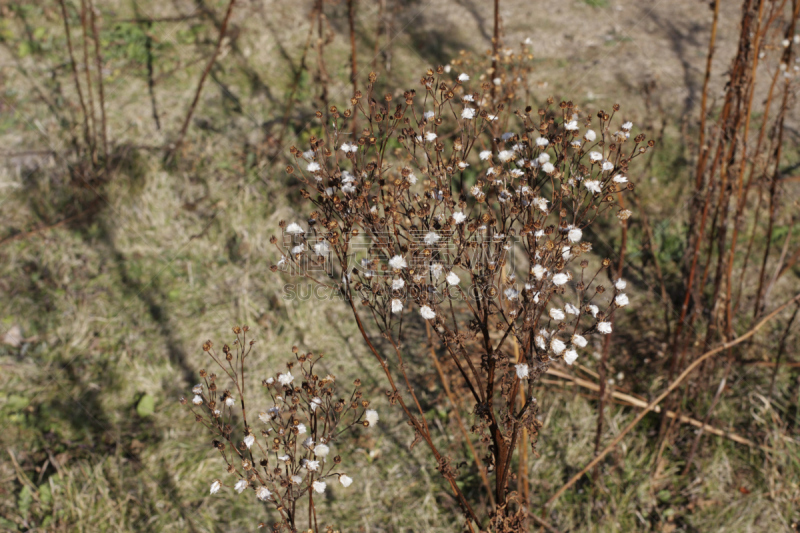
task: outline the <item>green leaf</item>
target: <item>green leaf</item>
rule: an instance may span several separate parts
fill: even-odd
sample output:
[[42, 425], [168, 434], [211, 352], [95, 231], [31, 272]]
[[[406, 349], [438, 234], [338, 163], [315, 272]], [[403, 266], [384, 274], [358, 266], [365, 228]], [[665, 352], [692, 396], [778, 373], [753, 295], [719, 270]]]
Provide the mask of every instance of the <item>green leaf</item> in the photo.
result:
[[18, 498], [18, 510], [22, 516], [27, 516], [28, 512], [33, 500], [33, 496], [32, 493], [27, 485], [25, 485], [20, 492]]
[[145, 418], [151, 416], [154, 412], [155, 403], [153, 395], [145, 394], [139, 401], [136, 408], [137, 412], [140, 417]]
[[28, 399], [20, 395], [14, 394], [10, 394], [7, 398], [5, 406], [7, 410], [12, 411], [20, 411], [26, 408], [30, 403]]
[[51, 490], [49, 484], [44, 483], [38, 488], [39, 498], [42, 504], [49, 505], [52, 501], [52, 495]]
[[30, 44], [26, 41], [22, 41], [18, 46], [18, 54], [20, 58], [23, 58], [27, 56], [31, 53], [31, 48]]

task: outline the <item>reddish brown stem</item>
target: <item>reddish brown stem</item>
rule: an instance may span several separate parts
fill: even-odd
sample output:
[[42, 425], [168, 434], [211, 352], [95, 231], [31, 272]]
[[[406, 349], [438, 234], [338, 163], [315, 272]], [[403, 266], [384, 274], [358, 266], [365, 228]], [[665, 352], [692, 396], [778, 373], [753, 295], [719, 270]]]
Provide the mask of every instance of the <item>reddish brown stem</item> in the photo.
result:
[[102, 136], [105, 164], [108, 165], [108, 146], [107, 127], [104, 97], [103, 66], [100, 51], [101, 46], [99, 33], [96, 22], [96, 15], [91, 0], [88, 0], [88, 5], [90, 12], [90, 21], [94, 39], [95, 58], [97, 71], [99, 103], [100, 107], [101, 115]]
[[83, 115], [83, 120], [84, 138], [87, 146], [91, 151], [91, 142], [89, 129], [88, 114], [79, 80], [79, 77], [75, 60], [72, 41], [69, 26], [67, 9], [64, 0], [59, 0], [60, 6], [61, 7], [70, 62], [73, 78]]
[[[357, 66], [355, 20], [356, 0], [347, 0], [348, 10], [348, 18], [350, 34], [351, 60], [351, 75], [350, 75], [354, 96], [357, 91], [357, 75], [358, 71]], [[354, 115], [352, 122], [352, 130], [355, 136], [357, 129], [357, 122]]]
[[205, 81], [219, 54], [223, 40], [225, 36], [234, 5], [236, 0], [230, 0], [227, 9], [226, 13], [221, 25], [214, 51], [206, 66], [203, 71], [197, 86], [194, 97], [186, 115], [177, 139], [172, 150], [177, 150], [182, 143], [187, 132], [192, 117], [200, 97]]
[[777, 308], [763, 319], [747, 332], [733, 341], [724, 343], [720, 346], [705, 353], [699, 357], [692, 363], [657, 397], [644, 408], [612, 441], [608, 446], [565, 484], [544, 504], [545, 508], [549, 507], [567, 490], [572, 486], [614, 449], [619, 442], [652, 410], [672, 392], [699, 366], [709, 358], [750, 338], [768, 322], [788, 306], [800, 300], [800, 293]]
[[89, 115], [91, 128], [91, 144], [92, 160], [93, 164], [97, 165], [97, 137], [96, 118], [94, 106], [92, 84], [89, 66], [89, 50], [88, 52], [89, 42], [86, 0], [81, 0], [81, 14], [80, 14], [82, 30], [83, 44], [83, 63], [85, 72], [87, 88], [87, 95], [90, 113]]

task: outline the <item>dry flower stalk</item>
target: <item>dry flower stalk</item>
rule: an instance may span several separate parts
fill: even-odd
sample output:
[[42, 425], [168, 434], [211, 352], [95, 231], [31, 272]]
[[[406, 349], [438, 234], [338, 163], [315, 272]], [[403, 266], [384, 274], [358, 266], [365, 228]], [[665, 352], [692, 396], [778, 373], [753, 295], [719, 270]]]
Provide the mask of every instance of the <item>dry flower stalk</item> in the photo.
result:
[[362, 396], [360, 380], [356, 380], [348, 400], [337, 397], [337, 384], [334, 376], [321, 377], [315, 373], [315, 365], [323, 358], [323, 354], [301, 353], [296, 347], [292, 349], [294, 360], [287, 363], [285, 371], [262, 381], [263, 394], [268, 397], [268, 408], [247, 420], [247, 402], [254, 393], [246, 390], [245, 379], [246, 360], [255, 344], [255, 340], [248, 340], [248, 326], [233, 327], [235, 339], [231, 346], [224, 344], [221, 354], [216, 352], [211, 341], [204, 342], [203, 349], [230, 381], [231, 388], [223, 388], [224, 377], [200, 369], [203, 382], [192, 387], [192, 401], [181, 398], [181, 404], [189, 405], [197, 421], [207, 428], [212, 438], [211, 444], [226, 464], [226, 476], [211, 481], [210, 494], [215, 495], [224, 487], [230, 487], [240, 494], [252, 490], [254, 497], [277, 510], [280, 521], [272, 524], [272, 530], [296, 532], [302, 523], [311, 531], [320, 531], [313, 497], [325, 493], [331, 482], [337, 482], [346, 489], [354, 480], [343, 471], [342, 458], [333, 449], [340, 435], [359, 426], [368, 428], [376, 424], [380, 416]]
[[[288, 271], [340, 296], [349, 306], [362, 336], [386, 375], [389, 401], [401, 406], [415, 434], [413, 444], [425, 442], [461, 507], [470, 531], [490, 524], [495, 531], [518, 531], [528, 517], [509, 481], [518, 476], [514, 454], [519, 445], [535, 447], [541, 425], [533, 385], [555, 360], [573, 364], [590, 335], [610, 334], [614, 311], [628, 304], [624, 280], [617, 280], [607, 291], [597, 275], [612, 264], [607, 258], [596, 268], [589, 268], [591, 245], [582, 238], [597, 218], [613, 212], [623, 222], [632, 214], [620, 206], [620, 196], [634, 187], [628, 176], [630, 162], [654, 146], [641, 135], [632, 135], [630, 121], [612, 128], [619, 105], [590, 117], [571, 102], [548, 101], [547, 108], [511, 110], [502, 75], [482, 84], [470, 83], [470, 75], [439, 66], [421, 76], [419, 91], [406, 89], [400, 102], [374, 91], [377, 75], [371, 73], [364, 94], [357, 90], [344, 111], [333, 106], [316, 117], [329, 117], [304, 149], [291, 148], [297, 164], [286, 168], [304, 187], [301, 194], [311, 208], [305, 224], [281, 222], [283, 241], [272, 238], [282, 257], [272, 271]], [[473, 404], [473, 433], [486, 451], [484, 463], [493, 480], [494, 506], [481, 517], [456, 483], [458, 462], [439, 451], [412, 383], [416, 370], [405, 361], [415, 323], [426, 321], [441, 342]], [[352, 138], [350, 124], [357, 114], [364, 128]], [[381, 348], [370, 333], [375, 327], [381, 336]], [[518, 362], [510, 339], [519, 344]], [[524, 429], [529, 441], [520, 442]]]

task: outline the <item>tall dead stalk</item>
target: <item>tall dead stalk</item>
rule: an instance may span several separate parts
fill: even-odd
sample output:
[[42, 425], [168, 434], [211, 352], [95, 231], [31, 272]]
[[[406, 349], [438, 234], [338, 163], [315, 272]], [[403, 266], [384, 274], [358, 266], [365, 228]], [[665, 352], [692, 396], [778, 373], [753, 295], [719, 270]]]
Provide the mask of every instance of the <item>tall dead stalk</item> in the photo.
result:
[[170, 148], [168, 155], [169, 160], [174, 153], [182, 144], [186, 134], [192, 117], [200, 97], [206, 79], [217, 59], [223, 42], [236, 0], [230, 0], [227, 7], [226, 13], [221, 24], [214, 50], [205, 67], [200, 78], [192, 101], [190, 105], [177, 138]]

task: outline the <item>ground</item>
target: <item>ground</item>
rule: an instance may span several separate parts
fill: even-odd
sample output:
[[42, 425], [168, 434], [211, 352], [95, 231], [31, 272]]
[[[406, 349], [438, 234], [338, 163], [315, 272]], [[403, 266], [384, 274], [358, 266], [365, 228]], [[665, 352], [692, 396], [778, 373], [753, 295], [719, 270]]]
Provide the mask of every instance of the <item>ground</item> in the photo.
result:
[[[287, 280], [269, 270], [277, 255], [268, 242], [280, 220], [296, 218], [297, 187], [284, 171], [289, 145], [305, 143], [321, 89], [313, 48], [305, 60], [312, 73], [301, 73], [287, 133], [280, 134], [286, 106], [308, 33], [312, 2], [237, 1], [228, 38], [204, 88], [185, 142], [174, 161], [165, 162], [162, 147], [175, 139], [214, 44], [226, 1], [126, 2], [98, 2], [108, 136], [118, 169], [112, 181], [99, 185], [74, 178], [70, 146], [82, 126], [57, 2], [3, 2], [0, 24], [0, 302], [0, 365], [0, 445], [0, 529], [31, 531], [249, 531], [272, 516], [255, 502], [228, 494], [210, 497], [207, 486], [224, 471], [200, 428], [179, 402], [209, 363], [201, 348], [203, 341], [229, 342], [233, 324], [250, 324], [259, 343], [250, 365], [253, 386], [283, 368], [293, 345], [327, 354], [325, 369], [345, 383], [360, 377], [382, 416], [379, 427], [347, 437], [353, 487], [330, 492], [323, 504], [324, 521], [346, 531], [459, 531], [440, 475], [420, 447], [408, 450], [412, 437], [398, 410], [388, 404], [374, 364], [341, 301], [286, 301], [280, 289]], [[534, 56], [530, 100], [535, 107], [551, 95], [597, 111], [621, 103], [623, 117], [663, 143], [636, 191], [656, 231], [667, 282], [678, 287], [693, 171], [692, 154], [711, 23], [709, 4], [692, 0], [527, 2], [500, 0], [504, 42], [511, 47], [530, 37]], [[689, 478], [679, 476], [688, 437], [657, 459], [652, 444], [659, 418], [649, 418], [601, 465], [596, 482], [580, 482], [546, 516], [561, 531], [784, 531], [799, 520], [800, 472], [796, 443], [786, 439], [777, 409], [789, 414], [794, 374], [780, 371], [772, 404], [765, 398], [772, 370], [752, 365], [735, 376], [754, 384], [745, 396], [728, 389], [713, 418], [717, 426], [751, 435], [774, 450], [766, 452], [708, 436]], [[358, 2], [359, 78], [374, 68], [383, 73], [382, 83], [401, 91], [414, 85], [426, 68], [491, 48], [492, 3], [464, 0], [385, 2], [394, 11], [389, 34], [374, 42], [380, 2]], [[539, 394], [544, 429], [529, 470], [535, 509], [592, 458], [596, 419], [594, 399], [564, 387], [543, 385]], [[664, 302], [638, 240], [629, 245], [632, 310], [629, 331], [615, 345], [611, 360], [619, 387], [652, 397], [665, 384], [649, 375], [646, 362], [665, 356], [662, 305], [675, 314], [674, 302]], [[329, 102], [344, 105], [351, 94], [346, 2], [325, 3]], [[469, 457], [455, 441], [458, 432], [422, 345], [418, 359], [424, 369], [419, 384], [444, 447], [455, 457]], [[723, 2], [710, 93], [712, 104], [719, 100], [738, 37], [739, 2]], [[609, 440], [637, 413], [630, 407], [608, 409], [604, 439]], [[798, 290], [796, 271], [774, 290], [775, 302]], [[595, 237], [612, 251], [619, 231], [611, 224]], [[67, 2], [76, 51], [81, 40], [75, 2]], [[760, 341], [751, 347], [754, 359], [764, 359], [775, 344]], [[181, 16], [184, 20], [156, 22], [148, 28], [132, 19]], [[469, 490], [479, 486], [476, 472], [466, 470], [462, 481]], [[797, 147], [797, 108], [789, 115], [790, 136]], [[148, 86], [148, 63], [153, 65], [153, 90]], [[777, 223], [789, 231], [789, 217]]]

